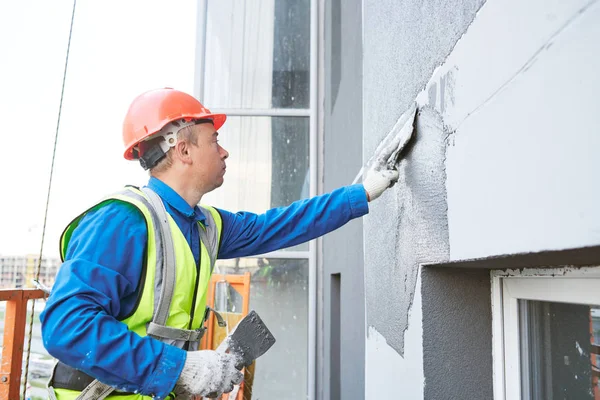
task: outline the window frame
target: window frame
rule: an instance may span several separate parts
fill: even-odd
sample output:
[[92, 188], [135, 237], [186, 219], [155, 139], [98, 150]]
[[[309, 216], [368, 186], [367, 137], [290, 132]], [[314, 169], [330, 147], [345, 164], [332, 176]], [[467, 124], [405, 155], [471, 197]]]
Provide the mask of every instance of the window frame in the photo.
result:
[[[323, 178], [322, 163], [319, 154], [323, 143], [319, 135], [319, 121], [321, 109], [319, 99], [321, 95], [319, 81], [323, 74], [324, 68], [319, 59], [320, 52], [319, 43], [323, 42], [324, 38], [322, 33], [319, 29], [320, 3], [316, 0], [309, 0], [309, 16], [310, 20], [309, 37], [309, 103], [308, 108], [271, 108], [267, 109], [247, 108], [211, 108], [212, 112], [226, 114], [233, 117], [242, 116], [250, 117], [255, 116], [278, 117], [309, 117], [309, 197], [317, 196], [322, 190], [321, 183]], [[289, 251], [281, 250], [254, 256], [248, 258], [259, 258], [263, 257], [293, 259], [307, 259], [309, 271], [308, 278], [308, 315], [307, 400], [313, 400], [317, 397], [316, 385], [317, 371], [318, 279], [317, 281], [320, 239], [310, 240], [308, 251]], [[205, 59], [207, 32], [207, 18], [208, 0], [198, 0], [197, 6], [194, 90], [194, 95], [203, 102], [205, 78]]]
[[494, 376], [493, 380], [494, 400], [512, 400], [521, 399], [521, 388], [523, 384], [520, 365], [521, 355], [520, 319], [518, 301], [526, 300], [580, 304], [600, 304], [600, 266], [576, 268], [571, 267], [553, 268], [540, 268], [517, 270], [491, 270], [492, 306], [493, 363]]

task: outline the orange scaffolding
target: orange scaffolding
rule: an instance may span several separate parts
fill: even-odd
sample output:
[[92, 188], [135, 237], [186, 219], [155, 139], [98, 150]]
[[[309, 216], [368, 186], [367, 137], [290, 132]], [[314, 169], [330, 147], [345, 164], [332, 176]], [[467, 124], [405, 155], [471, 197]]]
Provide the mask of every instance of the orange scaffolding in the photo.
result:
[[45, 297], [46, 293], [37, 289], [0, 289], [0, 301], [7, 301], [4, 323], [4, 332], [2, 356], [0, 367], [0, 399], [17, 400], [20, 398], [20, 388], [25, 336], [25, 331], [27, 316], [27, 306], [29, 300], [40, 299]]

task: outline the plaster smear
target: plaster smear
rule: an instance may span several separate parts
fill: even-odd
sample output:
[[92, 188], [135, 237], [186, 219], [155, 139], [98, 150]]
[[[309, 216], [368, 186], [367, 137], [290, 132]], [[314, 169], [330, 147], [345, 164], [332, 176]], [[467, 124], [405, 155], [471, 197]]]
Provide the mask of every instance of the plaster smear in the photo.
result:
[[[409, 326], [409, 312], [413, 299], [419, 264], [434, 260], [445, 261], [449, 258], [447, 225], [444, 164], [447, 133], [433, 108], [422, 108], [417, 119], [416, 139], [409, 143], [404, 162], [400, 164], [401, 175], [400, 182], [384, 193], [363, 220], [364, 234], [366, 314], [367, 324], [385, 338], [387, 345], [403, 356], [405, 333]], [[443, 62], [473, 19], [484, 0], [436, 1], [364, 0], [363, 8], [363, 159], [368, 161], [401, 114], [406, 112], [429, 79], [435, 68]], [[371, 365], [374, 373], [386, 367]], [[451, 98], [450, 93], [444, 93], [445, 98]]]
[[364, 222], [379, 229], [370, 228], [365, 236], [365, 254], [369, 263], [365, 270], [367, 324], [386, 338], [387, 344], [396, 350], [400, 355], [404, 355], [404, 333], [408, 326], [408, 316], [415, 292], [418, 270], [421, 263], [435, 261], [446, 261], [449, 257], [446, 209], [444, 164], [447, 134], [438, 113], [429, 107], [424, 107], [417, 114], [415, 136], [406, 149], [405, 156], [399, 167], [400, 179], [394, 187], [384, 193], [377, 207], [373, 207]]
[[517, 253], [588, 246], [600, 243], [600, 191], [594, 183], [600, 178], [600, 135], [595, 134], [600, 123], [597, 94], [600, 90], [600, 81], [596, 78], [600, 63], [597, 44], [600, 39], [600, 0], [550, 1], [489, 0], [480, 10], [472, 25], [417, 99], [418, 103], [436, 107], [451, 132], [446, 166], [451, 259], [456, 260]]
[[366, 374], [365, 378], [366, 390], [365, 399], [390, 398], [390, 393], [397, 393], [397, 389], [401, 389], [401, 395], [392, 398], [423, 399], [424, 395], [424, 386], [425, 380], [423, 370], [423, 343], [422, 339], [423, 333], [421, 322], [422, 318], [422, 308], [420, 291], [421, 279], [419, 274], [416, 285], [419, 290], [414, 299], [409, 318], [410, 326], [405, 333], [406, 352], [401, 357], [387, 342], [385, 337], [379, 333], [375, 327], [369, 326], [366, 342]]

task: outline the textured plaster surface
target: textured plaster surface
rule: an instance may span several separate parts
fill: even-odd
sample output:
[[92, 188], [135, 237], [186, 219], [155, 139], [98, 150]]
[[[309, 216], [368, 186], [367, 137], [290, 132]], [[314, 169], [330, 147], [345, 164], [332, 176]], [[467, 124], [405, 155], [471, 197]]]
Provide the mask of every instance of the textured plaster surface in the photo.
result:
[[419, 288], [421, 288], [421, 274], [418, 274], [416, 285], [417, 290], [415, 294], [409, 316], [409, 327], [405, 333], [406, 352], [401, 356], [387, 343], [386, 338], [373, 327], [369, 327], [368, 337], [366, 347], [366, 386], [365, 399], [422, 399], [424, 395], [424, 387], [425, 379], [423, 373], [423, 332], [421, 321], [423, 317], [421, 295]]
[[[365, 281], [367, 324], [384, 337], [388, 345], [400, 354], [404, 354], [404, 337], [414, 293], [419, 263], [448, 259], [448, 247], [444, 167], [446, 134], [433, 110], [427, 110], [419, 118], [416, 143], [408, 152], [408, 162], [402, 165], [402, 181], [373, 204], [369, 215], [364, 219], [365, 251]], [[363, 4], [363, 45], [364, 49], [363, 74], [363, 159], [367, 160], [401, 115], [406, 111], [430, 78], [435, 68], [441, 65], [474, 17], [483, 0], [457, 2], [429, 1], [365, 0]], [[378, 356], [371, 353], [372, 360]]]
[[600, 0], [549, 1], [489, 0], [481, 10], [465, 35], [419, 97], [419, 102], [434, 105], [451, 131], [446, 166], [451, 259], [456, 260], [508, 254], [590, 246], [600, 243], [600, 189], [596, 183], [600, 178], [600, 146], [598, 100], [600, 81], [596, 78], [600, 65], [600, 54], [597, 50], [600, 37]]
[[492, 341], [491, 293], [490, 275], [488, 270], [439, 268], [423, 267], [422, 273], [423, 333], [423, 364], [425, 380], [424, 399], [493, 399]]
[[446, 146], [446, 134], [438, 114], [430, 108], [424, 108], [418, 113], [414, 140], [409, 148], [403, 161], [400, 165], [400, 181], [384, 195], [393, 200], [389, 208], [398, 214], [390, 215], [389, 209], [375, 203], [366, 219], [366, 224], [374, 223], [380, 229], [373, 230], [367, 238], [368, 243], [380, 251], [375, 252], [372, 247], [367, 247], [366, 293], [368, 325], [373, 327], [386, 338], [388, 344], [403, 355], [404, 330], [408, 327], [408, 315], [413, 299], [419, 264], [426, 261], [436, 260], [440, 261], [447, 260], [449, 252], [448, 246], [445, 187], [444, 161]]
[[364, 96], [365, 146], [363, 153], [366, 160], [370, 157], [382, 138], [386, 135], [400, 116], [410, 105], [429, 80], [436, 67], [442, 64], [456, 43], [473, 19], [483, 0], [450, 1], [444, 0], [364, 0], [363, 5], [363, 21], [364, 73], [363, 92]]

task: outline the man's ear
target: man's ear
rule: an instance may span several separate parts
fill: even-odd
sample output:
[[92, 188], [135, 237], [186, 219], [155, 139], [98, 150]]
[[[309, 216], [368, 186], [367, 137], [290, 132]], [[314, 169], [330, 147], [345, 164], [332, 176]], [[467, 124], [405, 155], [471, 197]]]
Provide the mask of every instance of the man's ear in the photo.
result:
[[192, 160], [190, 149], [190, 143], [184, 140], [179, 140], [173, 148], [174, 156], [179, 159], [182, 163], [187, 164], [191, 164]]

